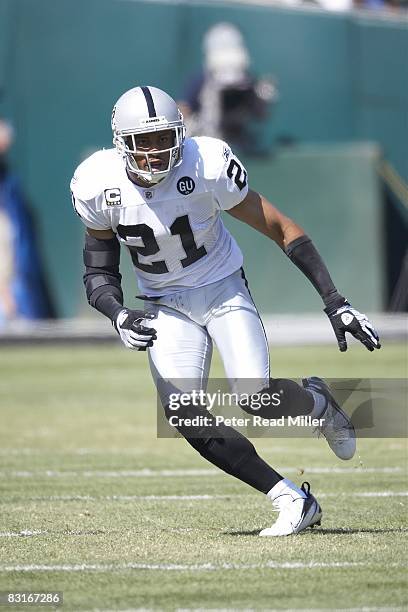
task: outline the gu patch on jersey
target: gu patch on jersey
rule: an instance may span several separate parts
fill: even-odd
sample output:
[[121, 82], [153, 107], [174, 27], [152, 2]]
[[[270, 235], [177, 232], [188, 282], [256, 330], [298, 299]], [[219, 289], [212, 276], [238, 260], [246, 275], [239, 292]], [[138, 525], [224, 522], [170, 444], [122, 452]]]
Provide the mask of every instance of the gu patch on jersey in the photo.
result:
[[177, 190], [183, 195], [187, 195], [191, 194], [194, 190], [195, 188], [195, 184], [194, 180], [190, 177], [189, 176], [185, 176], [181, 178], [180, 178], [177, 183]]
[[109, 206], [121, 206], [121, 193], [120, 188], [111, 188], [109, 189], [105, 189], [104, 192], [106, 204]]

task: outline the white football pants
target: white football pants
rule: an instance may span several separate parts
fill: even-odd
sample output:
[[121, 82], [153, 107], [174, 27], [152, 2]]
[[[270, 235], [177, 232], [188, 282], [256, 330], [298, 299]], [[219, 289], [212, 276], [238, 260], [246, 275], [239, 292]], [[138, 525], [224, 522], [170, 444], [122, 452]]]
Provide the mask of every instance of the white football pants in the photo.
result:
[[[226, 278], [203, 287], [189, 289], [169, 295], [154, 301], [145, 301], [145, 310], [154, 313], [156, 318], [146, 323], [157, 330], [157, 339], [148, 351], [152, 375], [163, 405], [168, 403], [167, 399], [170, 393], [195, 389], [206, 389], [211, 362], [213, 343], [215, 342], [221, 356], [225, 372], [232, 392], [255, 392], [269, 385], [269, 352], [265, 332], [257, 310], [246, 286], [242, 271], [239, 270]], [[254, 388], [248, 390], [248, 380], [245, 387], [240, 389], [239, 384], [241, 379], [256, 379]]]

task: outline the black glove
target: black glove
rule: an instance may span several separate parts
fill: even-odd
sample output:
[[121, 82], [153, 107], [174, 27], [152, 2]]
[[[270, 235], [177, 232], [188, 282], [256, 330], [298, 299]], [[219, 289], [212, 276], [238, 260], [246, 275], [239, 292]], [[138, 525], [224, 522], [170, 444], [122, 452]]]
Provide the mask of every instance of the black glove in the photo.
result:
[[365, 345], [369, 351], [374, 351], [375, 348], [379, 349], [381, 346], [377, 332], [365, 315], [356, 310], [346, 301], [343, 306], [338, 308], [334, 307], [326, 307], [324, 310], [328, 316], [332, 326], [338, 342], [339, 349], [342, 353], [347, 350], [347, 343], [345, 333], [348, 332]]
[[146, 312], [124, 308], [119, 313], [113, 323], [116, 330], [120, 336], [122, 341], [127, 348], [141, 351], [145, 351], [147, 347], [151, 347], [154, 341], [157, 337], [155, 329], [146, 327], [141, 324], [145, 320], [150, 320], [155, 318], [155, 314]]

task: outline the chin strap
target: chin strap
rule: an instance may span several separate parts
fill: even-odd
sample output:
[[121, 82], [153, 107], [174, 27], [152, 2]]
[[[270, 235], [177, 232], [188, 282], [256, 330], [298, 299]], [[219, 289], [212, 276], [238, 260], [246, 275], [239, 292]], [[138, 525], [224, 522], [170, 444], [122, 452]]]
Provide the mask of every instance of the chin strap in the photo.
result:
[[132, 168], [132, 170], [130, 164], [126, 161], [126, 169], [128, 177], [133, 183], [137, 184], [142, 183], [142, 184], [138, 186], [149, 189], [154, 187], [165, 179], [166, 179], [170, 172], [170, 170], [161, 179], [156, 182], [150, 182]]

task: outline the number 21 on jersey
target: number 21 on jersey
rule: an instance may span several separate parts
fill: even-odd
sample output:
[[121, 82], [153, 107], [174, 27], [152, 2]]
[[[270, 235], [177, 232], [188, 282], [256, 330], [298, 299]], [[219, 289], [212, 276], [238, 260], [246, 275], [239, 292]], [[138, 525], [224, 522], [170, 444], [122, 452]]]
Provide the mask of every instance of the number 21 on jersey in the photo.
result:
[[[139, 259], [139, 255], [144, 256], [151, 256], [157, 254], [160, 250], [152, 228], [146, 224], [143, 223], [139, 224], [126, 226], [122, 225], [117, 225], [117, 231], [120, 237], [125, 240], [129, 237], [141, 237], [144, 246], [128, 246], [134, 266], [145, 272], [153, 274], [163, 274], [169, 272], [166, 262], [163, 260], [156, 261], [149, 264], [142, 263]], [[205, 256], [207, 252], [204, 246], [197, 247], [191, 227], [188, 215], [184, 215], [176, 218], [170, 227], [171, 234], [180, 236], [181, 241], [186, 257], [180, 260], [182, 267], [185, 268]]]

